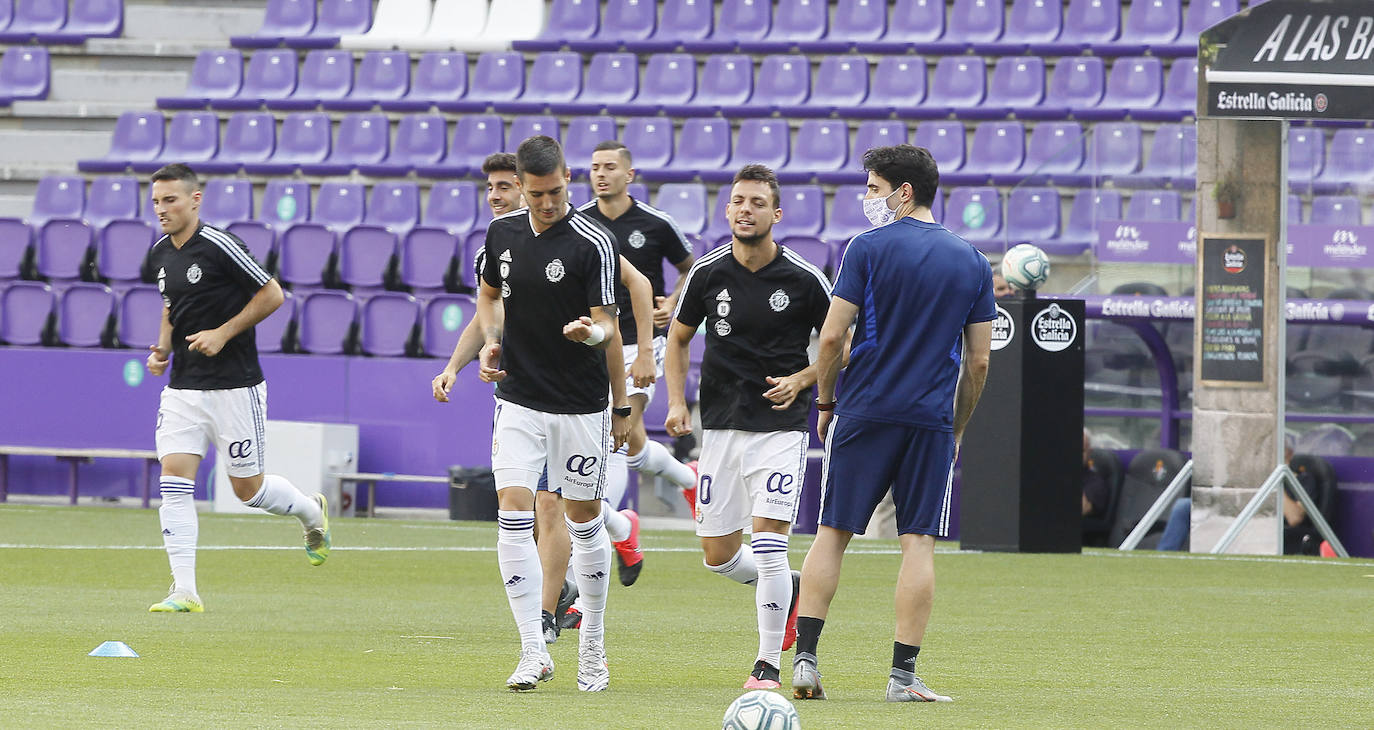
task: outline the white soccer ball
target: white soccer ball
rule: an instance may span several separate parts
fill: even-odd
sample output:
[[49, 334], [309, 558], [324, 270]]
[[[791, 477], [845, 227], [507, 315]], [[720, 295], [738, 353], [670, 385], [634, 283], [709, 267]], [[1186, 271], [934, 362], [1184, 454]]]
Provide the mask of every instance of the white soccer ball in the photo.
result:
[[1003, 277], [1011, 286], [1021, 290], [1035, 290], [1047, 280], [1051, 268], [1048, 256], [1039, 248], [1027, 242], [1013, 247], [1003, 257], [1001, 264]]
[[789, 701], [777, 693], [765, 690], [755, 690], [743, 694], [733, 702], [725, 712], [723, 723], [723, 730], [800, 730], [801, 724], [795, 708]]

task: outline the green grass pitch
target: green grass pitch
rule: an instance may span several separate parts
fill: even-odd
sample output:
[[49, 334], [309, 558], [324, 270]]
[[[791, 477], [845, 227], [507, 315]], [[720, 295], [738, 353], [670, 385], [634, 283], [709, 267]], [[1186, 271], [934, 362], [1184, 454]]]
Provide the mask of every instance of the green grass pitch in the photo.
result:
[[[567, 632], [553, 648], [557, 677], [530, 694], [510, 694], [503, 685], [517, 658], [517, 640], [496, 567], [493, 524], [351, 519], [334, 521], [334, 551], [324, 567], [308, 566], [293, 519], [202, 514], [198, 584], [208, 612], [197, 615], [149, 614], [146, 607], [164, 596], [169, 579], [155, 510], [0, 505], [0, 727], [162, 727], [712, 728], [740, 689], [757, 650], [752, 591], [705, 571], [691, 534], [646, 531], [647, 568], [636, 587], [613, 585], [607, 614], [611, 690], [594, 696], [576, 691], [576, 636]], [[828, 701], [796, 703], [805, 728], [991, 727], [1370, 727], [1374, 710], [1374, 561], [1193, 557], [1101, 551], [1069, 556], [939, 553], [935, 611], [917, 670], [933, 688], [956, 699], [951, 705], [890, 705], [881, 701], [891, 646], [892, 585], [898, 559], [894, 542], [856, 541], [819, 648]], [[86, 653], [105, 640], [122, 640], [142, 655], [137, 659], [91, 658]], [[809, 539], [797, 538], [792, 563], [799, 568]]]

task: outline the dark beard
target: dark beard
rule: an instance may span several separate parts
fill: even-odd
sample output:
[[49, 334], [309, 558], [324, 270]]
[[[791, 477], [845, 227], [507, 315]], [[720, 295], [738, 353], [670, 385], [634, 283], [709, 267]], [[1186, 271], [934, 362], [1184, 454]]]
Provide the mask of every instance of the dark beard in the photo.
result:
[[752, 247], [760, 245], [771, 233], [771, 226], [768, 230], [756, 235], [747, 237], [734, 234], [735, 240], [746, 246]]

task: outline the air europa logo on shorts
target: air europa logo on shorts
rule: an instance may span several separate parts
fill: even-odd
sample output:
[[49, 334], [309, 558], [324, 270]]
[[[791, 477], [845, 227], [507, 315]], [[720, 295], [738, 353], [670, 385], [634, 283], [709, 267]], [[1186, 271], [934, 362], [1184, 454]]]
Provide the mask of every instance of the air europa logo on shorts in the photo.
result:
[[1036, 314], [1030, 324], [1031, 336], [1034, 342], [1042, 349], [1049, 352], [1057, 352], [1068, 348], [1076, 339], [1077, 329], [1076, 320], [1056, 304], [1052, 305]]
[[237, 441], [229, 443], [227, 450], [229, 457], [236, 459], [245, 459], [251, 457], [253, 452], [252, 439], [247, 440]]
[[575, 454], [568, 458], [566, 465], [567, 471], [579, 474], [580, 476], [587, 477], [595, 473], [595, 469], [599, 459], [595, 456], [587, 456]]
[[771, 493], [786, 494], [792, 493], [793, 489], [791, 488], [795, 480], [792, 475], [779, 472], [773, 472], [768, 477], [766, 481], [766, 491]]
[[1003, 349], [1014, 339], [1015, 329], [1015, 323], [1007, 311], [999, 305], [995, 307], [996, 317], [992, 322], [991, 343], [991, 350], [997, 350]]

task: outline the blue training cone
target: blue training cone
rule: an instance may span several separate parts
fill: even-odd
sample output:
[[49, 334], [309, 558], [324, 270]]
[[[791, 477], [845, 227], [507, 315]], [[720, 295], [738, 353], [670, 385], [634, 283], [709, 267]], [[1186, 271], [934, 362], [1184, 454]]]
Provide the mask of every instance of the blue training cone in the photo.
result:
[[140, 656], [126, 644], [120, 641], [106, 641], [90, 652], [88, 656], [99, 657], [120, 657], [137, 658]]

